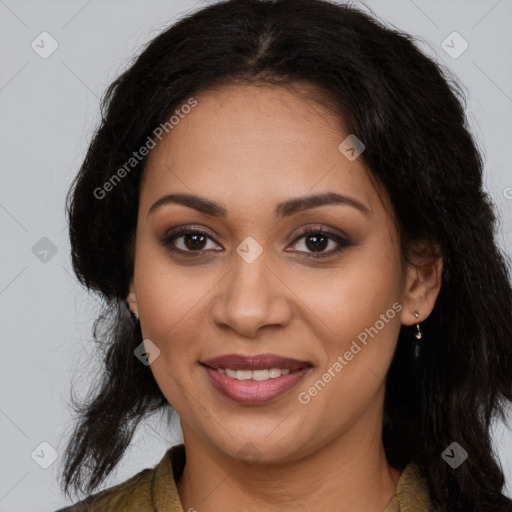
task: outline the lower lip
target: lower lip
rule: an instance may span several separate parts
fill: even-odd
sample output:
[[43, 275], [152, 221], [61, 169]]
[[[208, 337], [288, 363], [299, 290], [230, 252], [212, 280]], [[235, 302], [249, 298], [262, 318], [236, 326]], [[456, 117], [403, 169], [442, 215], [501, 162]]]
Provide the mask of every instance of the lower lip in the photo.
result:
[[207, 366], [202, 365], [209, 377], [213, 385], [220, 393], [238, 403], [250, 405], [255, 405], [265, 403], [280, 396], [298, 384], [301, 379], [308, 373], [311, 367], [307, 367], [292, 373], [264, 381], [248, 380], [239, 380], [228, 377]]

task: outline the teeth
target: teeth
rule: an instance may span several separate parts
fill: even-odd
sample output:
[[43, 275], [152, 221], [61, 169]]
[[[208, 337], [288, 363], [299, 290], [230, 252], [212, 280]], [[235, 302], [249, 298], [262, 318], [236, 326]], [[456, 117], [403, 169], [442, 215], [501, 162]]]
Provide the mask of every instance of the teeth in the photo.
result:
[[247, 370], [236, 370], [225, 368], [227, 369], [218, 368], [217, 370], [219, 373], [238, 380], [250, 380], [263, 381], [279, 377], [283, 375], [288, 375], [291, 371], [288, 369], [282, 369], [274, 368], [270, 369], [254, 370], [253, 371]]
[[269, 375], [269, 370], [268, 370], [262, 369], [264, 370], [255, 370], [251, 371], [253, 380], [260, 381], [268, 380], [270, 378]]

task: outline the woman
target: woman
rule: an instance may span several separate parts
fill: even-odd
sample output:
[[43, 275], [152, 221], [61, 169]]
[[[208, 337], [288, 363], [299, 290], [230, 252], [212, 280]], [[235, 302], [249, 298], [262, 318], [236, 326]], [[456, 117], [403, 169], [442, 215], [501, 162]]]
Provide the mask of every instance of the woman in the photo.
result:
[[354, 7], [317, 0], [232, 0], [205, 7], [159, 35], [107, 91], [104, 116], [71, 191], [68, 206], [74, 270], [82, 283], [108, 300], [104, 317], [112, 321], [101, 390], [81, 407], [81, 416], [67, 451], [63, 487], [92, 493], [119, 462], [139, 422], [152, 411], [173, 409], [180, 417], [184, 443], [170, 449], [155, 468], [146, 468], [126, 482], [92, 495], [66, 510], [181, 511], [259, 510], [413, 511], [509, 511], [512, 503], [502, 492], [504, 476], [492, 451], [489, 424], [510, 399], [512, 296], [509, 270], [494, 238], [495, 210], [482, 187], [482, 160], [466, 124], [463, 100], [455, 80], [416, 48], [411, 37], [390, 29]]

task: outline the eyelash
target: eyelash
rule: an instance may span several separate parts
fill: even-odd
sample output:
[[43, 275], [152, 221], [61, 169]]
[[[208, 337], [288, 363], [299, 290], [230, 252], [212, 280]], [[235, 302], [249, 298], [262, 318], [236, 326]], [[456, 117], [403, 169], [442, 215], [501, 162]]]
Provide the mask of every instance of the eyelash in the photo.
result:
[[[298, 251], [304, 254], [306, 258], [319, 258], [328, 257], [338, 253], [350, 245], [349, 240], [317, 227], [310, 227], [298, 235], [292, 245], [296, 243], [302, 238], [313, 235], [317, 235], [321, 237], [325, 237], [339, 244], [338, 248], [327, 252], [313, 253], [306, 253], [303, 251]], [[161, 243], [172, 253], [186, 254], [192, 257], [200, 256], [205, 251], [203, 250], [192, 251], [179, 249], [173, 246], [173, 242], [177, 239], [185, 235], [202, 235], [212, 240], [213, 240], [209, 235], [202, 231], [186, 227], [182, 228], [179, 228], [175, 231], [166, 235], [161, 239]]]

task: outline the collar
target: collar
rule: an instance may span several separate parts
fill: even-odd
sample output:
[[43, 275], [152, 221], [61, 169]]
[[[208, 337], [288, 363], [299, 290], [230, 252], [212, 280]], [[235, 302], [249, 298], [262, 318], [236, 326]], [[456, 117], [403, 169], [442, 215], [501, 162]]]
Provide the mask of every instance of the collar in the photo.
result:
[[151, 486], [151, 492], [155, 511], [160, 512], [183, 512], [183, 510], [179, 497], [176, 481], [179, 480], [184, 468], [186, 460], [185, 449], [183, 444], [179, 444], [169, 449], [158, 465], [154, 474]]

